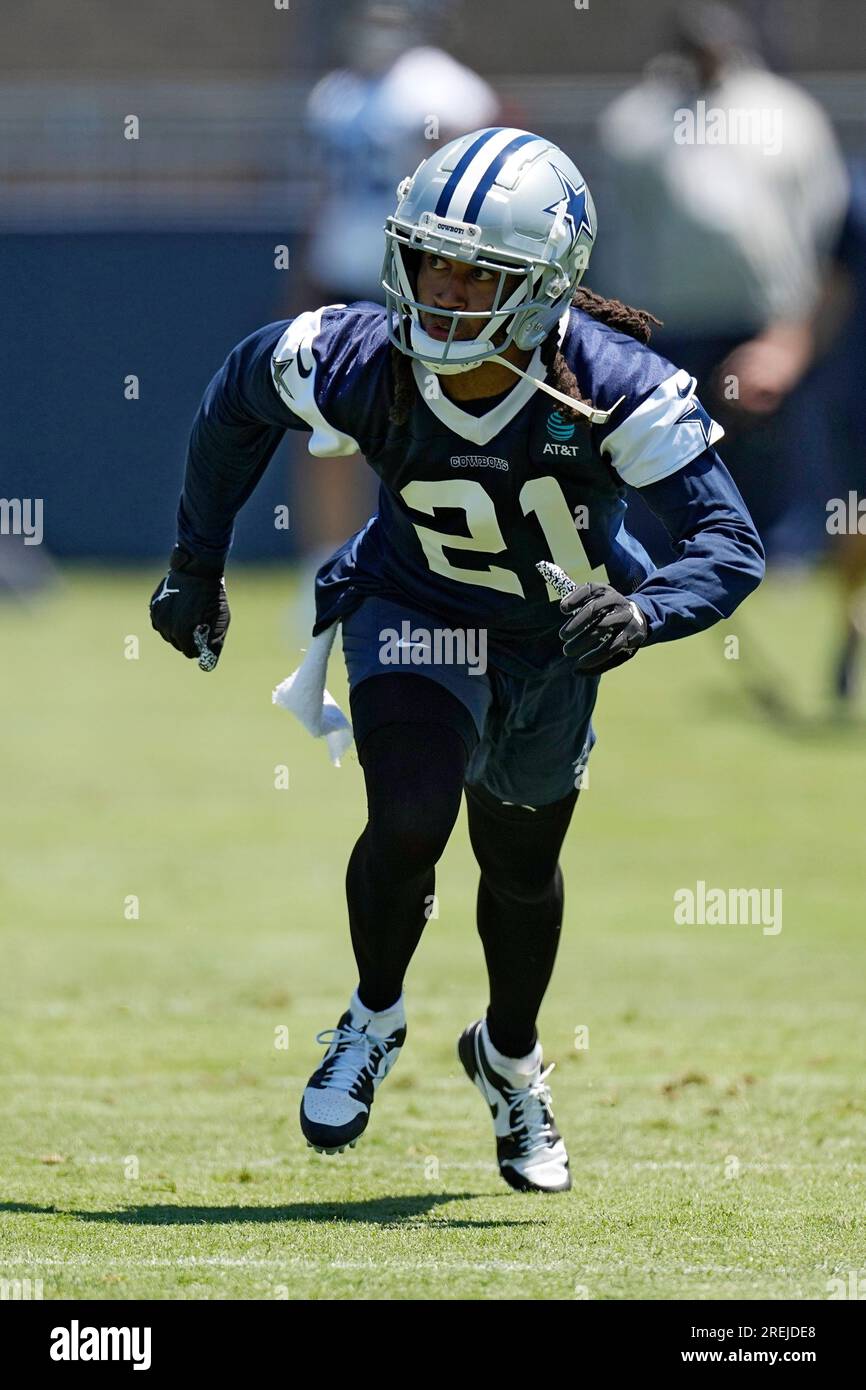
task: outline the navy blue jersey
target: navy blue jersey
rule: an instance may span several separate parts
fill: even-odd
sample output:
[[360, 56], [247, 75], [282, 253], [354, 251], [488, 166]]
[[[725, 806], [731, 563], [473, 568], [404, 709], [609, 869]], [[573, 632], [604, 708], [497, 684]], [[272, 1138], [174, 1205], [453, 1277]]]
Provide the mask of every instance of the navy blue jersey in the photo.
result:
[[[307, 430], [312, 456], [363, 454], [380, 479], [378, 512], [319, 569], [316, 586], [316, 634], [373, 593], [407, 603], [450, 627], [485, 628], [491, 659], [516, 675], [535, 673], [565, 661], [557, 635], [563, 620], [556, 595], [536, 571], [537, 560], [552, 559], [577, 580], [608, 582], [634, 598], [648, 619], [650, 643], [686, 636], [731, 613], [763, 574], [763, 550], [750, 516], [714, 445], [723, 433], [694, 396], [695, 380], [644, 345], [572, 308], [559, 321], [560, 349], [593, 406], [614, 412], [604, 426], [574, 425], [535, 383], [546, 375], [538, 349], [526, 370], [530, 374], [480, 414], [478, 401], [463, 409], [444, 394], [441, 380], [413, 360], [416, 391], [410, 417], [404, 425], [392, 423], [393, 381], [384, 307], [367, 303], [328, 307], [262, 328], [236, 347], [211, 383], [193, 428], [179, 515], [179, 542], [196, 553], [227, 554], [235, 515], [259, 479], [286, 428]], [[677, 560], [659, 570], [627, 529], [624, 482], [639, 487], [675, 542]]]

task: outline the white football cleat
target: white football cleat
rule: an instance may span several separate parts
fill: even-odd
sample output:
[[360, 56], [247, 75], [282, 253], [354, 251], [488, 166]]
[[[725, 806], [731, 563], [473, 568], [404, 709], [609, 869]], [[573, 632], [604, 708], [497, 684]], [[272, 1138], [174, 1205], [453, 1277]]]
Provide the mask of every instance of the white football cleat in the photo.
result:
[[493, 1116], [500, 1173], [509, 1185], [519, 1191], [566, 1192], [572, 1187], [568, 1156], [564, 1143], [553, 1121], [552, 1098], [546, 1081], [556, 1063], [542, 1070], [540, 1061], [534, 1074], [527, 1077], [525, 1085], [515, 1087], [494, 1068], [484, 1044], [482, 1024], [481, 1020], [467, 1026], [458, 1043], [458, 1055], [467, 1074], [485, 1098]]
[[358, 1028], [352, 1024], [352, 1010], [347, 1010], [341, 1017], [336, 1028], [325, 1030], [317, 1035], [317, 1042], [329, 1044], [323, 1061], [311, 1077], [303, 1094], [300, 1110], [301, 1128], [309, 1146], [320, 1152], [334, 1153], [354, 1146], [367, 1125], [375, 1091], [396, 1061], [406, 1036], [405, 1025], [384, 1038], [368, 1034], [369, 1022]]

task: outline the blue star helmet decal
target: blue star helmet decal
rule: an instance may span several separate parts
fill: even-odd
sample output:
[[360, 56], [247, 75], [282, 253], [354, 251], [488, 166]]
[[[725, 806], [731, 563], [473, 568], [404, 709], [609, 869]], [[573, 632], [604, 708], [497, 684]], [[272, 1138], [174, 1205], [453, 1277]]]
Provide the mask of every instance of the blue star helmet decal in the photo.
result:
[[709, 447], [712, 422], [706, 411], [696, 398], [692, 398], [689, 402], [687, 408], [675, 423], [677, 425], [684, 423], [694, 423], [698, 425], [704, 438], [705, 446]]
[[578, 188], [556, 166], [552, 166], [562, 186], [563, 197], [542, 211], [555, 215], [561, 210], [564, 201], [566, 206], [563, 215], [565, 221], [571, 224], [572, 232], [572, 246], [583, 230], [592, 241], [594, 235], [586, 207], [587, 185], [582, 182]]

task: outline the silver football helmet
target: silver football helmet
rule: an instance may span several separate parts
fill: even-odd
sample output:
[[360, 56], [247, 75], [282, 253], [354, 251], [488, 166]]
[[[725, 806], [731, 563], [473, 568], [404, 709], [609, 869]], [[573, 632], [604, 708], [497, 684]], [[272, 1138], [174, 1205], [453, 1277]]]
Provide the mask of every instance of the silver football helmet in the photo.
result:
[[[565, 152], [544, 138], [515, 128], [488, 128], [457, 138], [436, 151], [399, 185], [397, 208], [385, 223], [386, 248], [382, 276], [391, 342], [435, 373], [463, 372], [499, 356], [511, 343], [528, 351], [542, 344], [569, 304], [588, 264], [597, 229], [595, 208], [584, 178]], [[426, 251], [499, 273], [499, 280], [491, 308], [483, 313], [444, 309], [419, 302], [416, 291], [417, 254]], [[446, 339], [436, 339], [423, 329], [420, 313], [451, 321]], [[458, 329], [466, 320], [480, 330], [470, 339], [460, 339]]]

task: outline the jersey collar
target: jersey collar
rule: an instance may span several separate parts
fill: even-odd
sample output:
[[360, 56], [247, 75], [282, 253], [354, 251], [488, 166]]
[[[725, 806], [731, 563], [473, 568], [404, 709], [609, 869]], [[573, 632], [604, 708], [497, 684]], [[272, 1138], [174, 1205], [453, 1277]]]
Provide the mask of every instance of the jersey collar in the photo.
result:
[[[425, 395], [429, 380], [429, 373], [418, 360], [412, 359], [412, 368], [419, 395], [437, 419], [458, 435], [478, 445], [486, 445], [515, 417], [537, 390], [536, 383], [545, 379], [546, 370], [541, 361], [541, 346], [535, 351], [526, 370], [531, 380], [517, 379], [517, 383], [500, 403], [485, 414], [477, 416], [463, 410], [441, 390], [432, 399]], [[569, 323], [570, 306], [560, 316], [557, 331], [560, 348]]]

